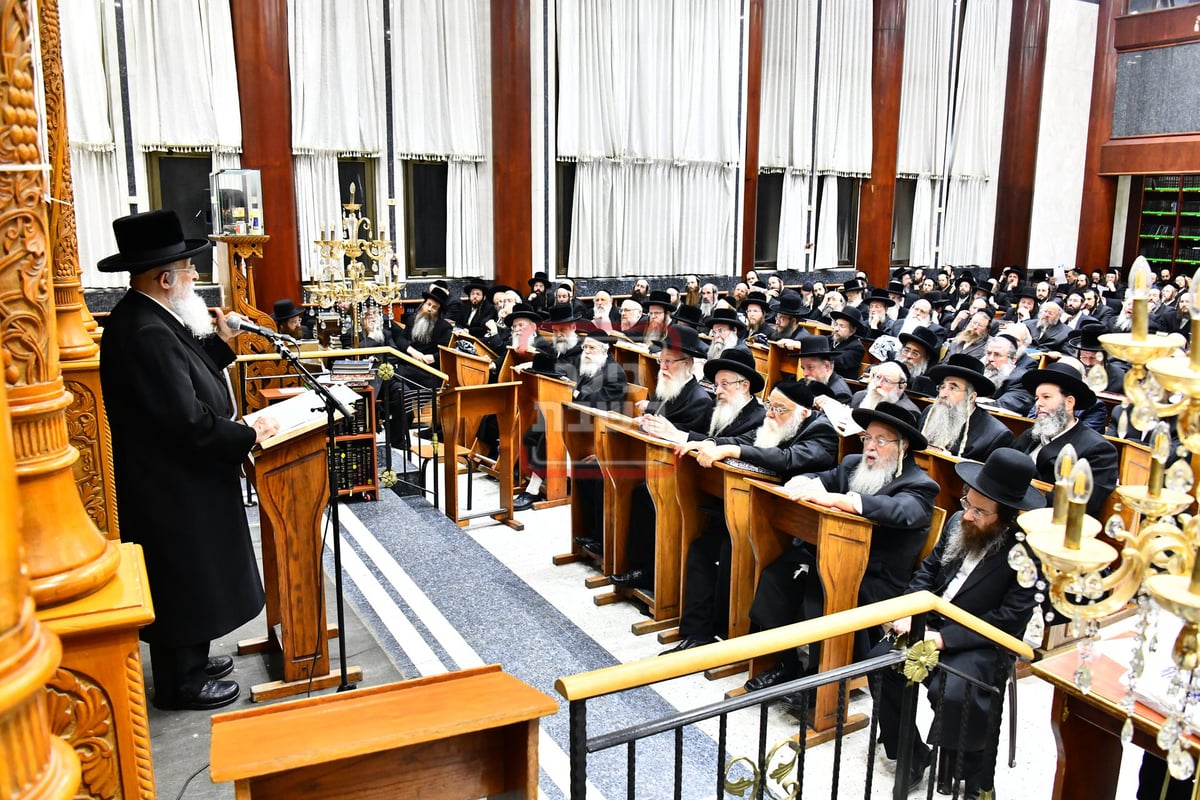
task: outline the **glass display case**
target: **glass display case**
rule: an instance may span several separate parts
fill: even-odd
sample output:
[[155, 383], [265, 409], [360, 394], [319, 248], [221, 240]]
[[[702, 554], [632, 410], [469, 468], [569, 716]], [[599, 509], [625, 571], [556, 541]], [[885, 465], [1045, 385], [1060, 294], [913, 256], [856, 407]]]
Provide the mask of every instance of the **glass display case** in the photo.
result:
[[212, 214], [212, 234], [217, 235], [265, 235], [265, 230], [262, 205], [261, 172], [253, 169], [226, 169], [210, 174]]

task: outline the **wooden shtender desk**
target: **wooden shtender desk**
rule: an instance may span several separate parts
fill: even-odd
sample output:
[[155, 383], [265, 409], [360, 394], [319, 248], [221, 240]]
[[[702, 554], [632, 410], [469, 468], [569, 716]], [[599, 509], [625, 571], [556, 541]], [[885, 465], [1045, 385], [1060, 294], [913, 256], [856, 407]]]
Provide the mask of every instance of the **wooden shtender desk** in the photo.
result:
[[556, 700], [492, 666], [218, 715], [212, 717], [211, 776], [214, 782], [234, 781], [237, 800], [273, 798], [419, 798], [537, 797], [538, 790], [538, 719], [557, 712]]

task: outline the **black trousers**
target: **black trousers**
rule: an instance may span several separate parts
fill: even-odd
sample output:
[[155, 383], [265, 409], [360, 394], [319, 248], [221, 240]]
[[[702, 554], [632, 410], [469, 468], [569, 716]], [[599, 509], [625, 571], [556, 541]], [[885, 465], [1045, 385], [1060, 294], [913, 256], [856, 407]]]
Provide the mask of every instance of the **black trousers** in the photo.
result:
[[209, 655], [210, 641], [192, 645], [174, 646], [150, 644], [149, 648], [155, 688], [155, 699], [159, 702], [173, 703], [183, 694], [194, 694], [202, 688], [207, 680], [205, 669]]
[[687, 554], [685, 594], [679, 628], [682, 637], [700, 639], [714, 636], [726, 638], [728, 634], [731, 540], [723, 519], [712, 518], [701, 535], [692, 542]]
[[630, 508], [628, 528], [626, 534], [626, 553], [627, 569], [642, 569], [648, 577], [653, 577], [655, 570], [656, 532], [656, 508], [648, 489], [644, 483], [640, 483], [632, 492], [630, 498]]

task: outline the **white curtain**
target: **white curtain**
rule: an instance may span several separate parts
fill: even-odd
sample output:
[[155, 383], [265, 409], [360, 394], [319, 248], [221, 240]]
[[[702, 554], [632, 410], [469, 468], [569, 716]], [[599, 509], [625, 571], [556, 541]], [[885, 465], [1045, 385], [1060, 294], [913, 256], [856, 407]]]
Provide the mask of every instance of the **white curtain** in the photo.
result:
[[[288, 11], [292, 114], [292, 139], [302, 278], [309, 279], [317, 272], [318, 260], [313, 244], [322, 231], [340, 223], [342, 213], [337, 173], [338, 155], [378, 158], [384, 136], [380, 111], [384, 106], [382, 8], [377, 3], [343, 3], [332, 0], [289, 0]], [[386, 190], [381, 179], [374, 188], [376, 215], [382, 216], [386, 208]], [[382, 220], [371, 220], [379, 228]]]
[[805, 270], [809, 235], [809, 199], [813, 157], [813, 108], [815, 89], [815, 55], [817, 50], [816, 3], [799, 0], [764, 0], [763, 57], [761, 82], [759, 169], [784, 171], [777, 253], [778, 269]]
[[447, 274], [453, 277], [493, 275], [492, 191], [490, 89], [490, 3], [477, 0], [393, 0], [391, 23], [396, 158], [448, 161], [447, 210]]
[[998, 168], [1006, 81], [1008, 40], [1012, 6], [1005, 0], [973, 0], [967, 5], [961, 39], [956, 109], [952, 133], [951, 164], [946, 188], [945, 221], [941, 245], [942, 262], [950, 266], [969, 265], [990, 266], [994, 226], [996, 189], [994, 177]]
[[113, 126], [110, 121], [108, 74], [103, 22], [99, 0], [77, 0], [70, 5], [71, 13], [60, 14], [62, 53], [75, 214], [82, 282], [85, 287], [117, 287], [126, 285], [129, 276], [123, 273], [100, 273], [95, 267], [98, 260], [117, 251], [111, 225], [112, 220], [127, 213], [117, 157]]
[[570, 261], [571, 275], [581, 277], [633, 274], [731, 273], [734, 263], [735, 166], [739, 149], [737, 124], [740, 29], [740, 6], [736, 0], [666, 0], [647, 4], [636, 0], [562, 0], [557, 7], [559, 70], [557, 150], [562, 158], [577, 161]]
[[917, 180], [910, 234], [909, 263], [914, 266], [927, 266], [933, 264], [936, 229], [937, 182], [945, 167], [951, 60], [955, 5], [954, 0], [928, 0], [908, 5], [906, 13], [904, 60], [903, 65], [897, 167], [898, 176]]

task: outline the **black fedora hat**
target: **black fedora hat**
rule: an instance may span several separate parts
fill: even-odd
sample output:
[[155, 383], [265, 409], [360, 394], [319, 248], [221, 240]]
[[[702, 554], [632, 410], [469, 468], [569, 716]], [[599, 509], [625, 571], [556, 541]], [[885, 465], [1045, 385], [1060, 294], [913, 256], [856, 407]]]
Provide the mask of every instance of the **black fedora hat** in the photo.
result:
[[708, 320], [708, 324], [711, 330], [712, 325], [720, 323], [731, 326], [743, 334], [747, 329], [747, 324], [739, 317], [734, 309], [725, 307], [714, 309]]
[[1044, 507], [1046, 502], [1044, 496], [1030, 484], [1037, 477], [1035, 464], [1029, 456], [1016, 449], [1004, 447], [996, 449], [989, 454], [985, 463], [974, 461], [963, 461], [955, 466], [955, 471], [965, 484], [1002, 506], [1024, 511]]
[[861, 312], [855, 306], [846, 306], [843, 310], [830, 312], [830, 317], [834, 319], [843, 319], [853, 325], [857, 333], [864, 325], [864, 323]]
[[940, 291], [934, 290], [924, 294], [922, 298], [929, 302], [931, 306], [935, 310], [940, 307], [944, 307], [950, 304], [951, 300]]
[[831, 360], [835, 355], [830, 346], [829, 338], [824, 335], [810, 335], [799, 341], [801, 345], [799, 353], [799, 358], [812, 357], [822, 358]]
[[672, 321], [698, 328], [702, 326], [703, 322], [703, 314], [701, 310], [698, 306], [688, 305], [685, 304], [680, 306], [672, 316]]
[[1088, 387], [1077, 370], [1066, 364], [1056, 363], [1046, 368], [1027, 372], [1022, 377], [1022, 385], [1036, 396], [1038, 386], [1045, 383], [1051, 383], [1057, 385], [1065, 395], [1072, 395], [1076, 400], [1076, 408], [1080, 410], [1089, 408], [1096, 403], [1096, 396], [1093, 390]]
[[512, 287], [502, 284], [495, 284], [487, 289], [486, 294], [489, 295], [489, 299], [497, 293], [500, 292], [517, 292]]
[[781, 295], [776, 309], [776, 313], [794, 317], [800, 317], [804, 312], [805, 308], [802, 296], [797, 292], [790, 290], [785, 290]]
[[965, 353], [956, 353], [948, 357], [946, 361], [931, 368], [927, 374], [935, 384], [947, 377], [959, 378], [970, 383], [978, 395], [989, 398], [997, 390], [992, 381], [984, 375], [984, 365], [980, 360]]
[[472, 289], [479, 289], [486, 296], [488, 293], [488, 284], [481, 278], [476, 277], [467, 279], [464, 284], [463, 291], [465, 294], [469, 294]]
[[157, 210], [121, 217], [111, 222], [119, 253], [100, 259], [96, 268], [102, 272], [128, 272], [132, 275], [140, 274], [156, 267], [187, 259], [208, 249], [212, 244], [206, 239], [185, 239], [178, 216], [171, 210]]
[[815, 397], [819, 395], [832, 397], [832, 391], [827, 385], [814, 381], [800, 380], [800, 381], [788, 379], [779, 382], [772, 387], [772, 392], [777, 391], [805, 408], [812, 409]]
[[539, 282], [546, 286], [549, 286], [551, 282], [546, 272], [542, 271], [537, 271], [527, 282], [527, 283], [531, 289], [534, 285]]
[[576, 323], [583, 318], [579, 316], [577, 309], [574, 303], [558, 303], [550, 307], [549, 311], [549, 315], [545, 322], [549, 325]]
[[645, 309], [653, 305], [662, 307], [664, 310], [672, 308], [674, 305], [666, 291], [658, 290], [650, 291], [649, 297], [641, 303]]
[[841, 288], [841, 291], [844, 296], [848, 292], [855, 291], [862, 292], [866, 290], [868, 284], [856, 277], [844, 282]]
[[277, 323], [281, 323], [287, 320], [300, 315], [304, 313], [304, 307], [297, 307], [292, 300], [289, 298], [275, 301], [273, 305], [272, 319]]
[[899, 334], [899, 338], [902, 344], [915, 343], [927, 352], [930, 365], [936, 363], [940, 356], [940, 346], [936, 336], [927, 326], [920, 326], [909, 332]]
[[1084, 324], [1066, 340], [1068, 345], [1080, 351], [1098, 352], [1104, 349], [1099, 340], [1100, 336], [1108, 333], [1107, 327], [1099, 322], [1092, 324]]
[[684, 326], [674, 325], [669, 325], [662, 341], [662, 349], [683, 353], [687, 355], [699, 358], [707, 358], [707, 349], [699, 338], [699, 334], [695, 329]]
[[871, 422], [878, 422], [893, 428], [909, 442], [909, 452], [925, 449], [928, 445], [927, 440], [918, 427], [916, 418], [910, 411], [896, 404], [888, 402], [882, 402], [873, 409], [860, 408], [852, 410], [852, 417], [857, 424], [865, 430]]
[[765, 293], [757, 290], [749, 293], [746, 298], [742, 301], [738, 307], [739, 310], [744, 312], [747, 307], [751, 305], [758, 305], [766, 314], [770, 309], [770, 303], [769, 299]]
[[527, 303], [516, 303], [505, 318], [505, 322], [510, 325], [515, 319], [526, 319], [532, 322], [536, 325], [541, 323], [543, 319], [539, 312]]
[[891, 307], [895, 305], [895, 301], [890, 297], [889, 292], [902, 293], [902, 287], [897, 284], [897, 288], [893, 290], [890, 284], [888, 290], [874, 288], [870, 290], [864, 299], [864, 303], [869, 305], [872, 301], [881, 303], [886, 307]]
[[449, 299], [449, 292], [445, 287], [437, 283], [430, 285], [429, 289], [421, 294], [422, 298], [427, 300], [431, 299], [439, 304], [439, 312], [443, 309]]
[[1028, 298], [1037, 301], [1036, 288], [1030, 285], [1023, 285], [1018, 287], [1013, 296], [1015, 299]]
[[734, 372], [749, 380], [751, 394], [757, 394], [765, 387], [765, 379], [757, 372], [753, 355], [744, 350], [731, 348], [724, 351], [720, 357], [706, 361], [704, 365], [704, 375], [710, 381], [715, 381], [715, 376], [718, 371], [726, 370]]
[[596, 329], [585, 332], [584, 342], [590, 341], [603, 343], [610, 346], [617, 341], [623, 341], [627, 337], [618, 336], [605, 332], [601, 329]]
[[563, 378], [564, 376], [557, 368], [558, 362], [556, 357], [553, 352], [547, 352], [538, 350], [535, 354], [530, 366], [524, 371], [528, 372], [558, 378]]

